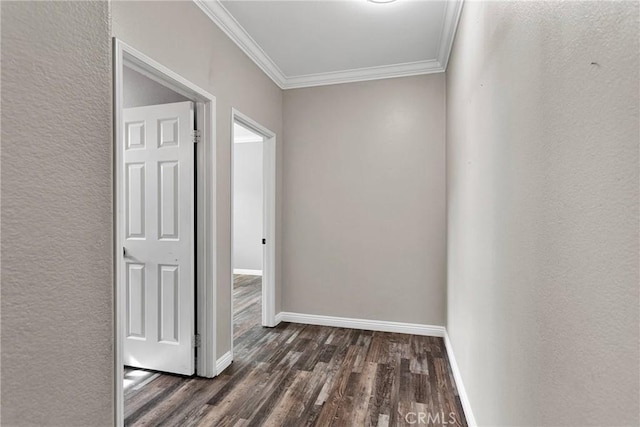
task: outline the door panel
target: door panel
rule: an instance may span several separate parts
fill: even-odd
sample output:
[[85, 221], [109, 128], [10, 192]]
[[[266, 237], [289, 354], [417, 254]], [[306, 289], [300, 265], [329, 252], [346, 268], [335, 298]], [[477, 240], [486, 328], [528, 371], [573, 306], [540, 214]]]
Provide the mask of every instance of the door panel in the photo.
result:
[[178, 239], [178, 227], [179, 211], [178, 188], [179, 166], [177, 162], [161, 162], [159, 165], [159, 193], [161, 197], [160, 206], [160, 222], [159, 239]]
[[160, 314], [159, 319], [161, 323], [160, 328], [160, 334], [158, 340], [164, 342], [179, 343], [179, 321], [178, 317], [179, 311], [179, 283], [178, 266], [159, 265], [160, 279], [159, 283], [160, 289]]
[[128, 330], [126, 336], [136, 338], [145, 338], [145, 313], [144, 264], [139, 264], [127, 263], [127, 293], [127, 322]]
[[129, 163], [127, 166], [127, 175], [125, 180], [127, 199], [126, 205], [127, 215], [127, 238], [144, 238], [145, 214], [145, 163]]
[[170, 104], [124, 109], [124, 174], [122, 194], [124, 198], [123, 239], [124, 244], [122, 277], [120, 282], [125, 286], [126, 306], [124, 365], [187, 375], [195, 373], [194, 346], [195, 251], [194, 220], [194, 147], [192, 136], [194, 125], [194, 109], [191, 101]]

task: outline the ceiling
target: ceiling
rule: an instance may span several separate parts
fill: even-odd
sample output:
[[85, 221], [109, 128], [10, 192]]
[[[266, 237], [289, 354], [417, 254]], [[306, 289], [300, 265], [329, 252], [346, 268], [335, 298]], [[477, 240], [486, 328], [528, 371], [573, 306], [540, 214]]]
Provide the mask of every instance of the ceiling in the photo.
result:
[[392, 3], [379, 4], [364, 0], [291, 0], [287, 1], [267, 0], [245, 1], [193, 0], [268, 76], [283, 89], [350, 82], [440, 72], [445, 71], [463, 0], [398, 0]]

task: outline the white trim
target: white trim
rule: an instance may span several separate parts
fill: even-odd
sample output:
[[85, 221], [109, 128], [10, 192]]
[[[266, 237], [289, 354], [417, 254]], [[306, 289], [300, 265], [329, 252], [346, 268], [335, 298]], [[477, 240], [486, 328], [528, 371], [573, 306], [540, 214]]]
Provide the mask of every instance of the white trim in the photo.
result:
[[112, 48], [113, 62], [113, 152], [114, 159], [112, 184], [113, 188], [113, 220], [114, 224], [113, 231], [114, 252], [113, 261], [114, 275], [113, 279], [114, 299], [114, 373], [115, 377], [114, 384], [114, 397], [115, 401], [114, 408], [115, 412], [114, 417], [115, 425], [119, 427], [124, 425], [124, 391], [123, 378], [124, 380], [122, 321], [124, 315], [125, 293], [120, 291], [118, 286], [121, 268], [121, 258], [120, 249], [122, 245], [121, 238], [121, 225], [118, 220], [121, 208], [119, 204], [119, 183], [115, 176], [122, 176], [121, 153], [118, 147], [120, 141], [119, 137], [121, 130], [121, 126], [123, 102], [123, 54], [120, 43], [117, 39], [113, 38]]
[[216, 330], [215, 326], [216, 312], [216, 269], [215, 250], [217, 241], [215, 201], [216, 197], [216, 98], [212, 95], [135, 49], [114, 37], [113, 42], [113, 130], [114, 170], [113, 174], [114, 268], [115, 343], [114, 366], [115, 421], [117, 426], [124, 425], [123, 364], [123, 328], [122, 323], [124, 302], [124, 293], [120, 291], [119, 283], [122, 260], [121, 221], [117, 220], [124, 214], [119, 202], [122, 171], [122, 147], [123, 69], [125, 65], [139, 71], [197, 103], [198, 127], [202, 134], [202, 143], [197, 144], [197, 225], [198, 240], [196, 251], [197, 266], [196, 279], [198, 309], [197, 326], [201, 339], [196, 366], [196, 375], [213, 378], [216, 374]]
[[463, 383], [461, 374], [455, 358], [451, 342], [448, 333], [445, 332], [444, 339], [446, 350], [456, 386], [461, 402], [468, 427], [473, 427], [478, 426], [472, 411], [470, 401]]
[[347, 70], [306, 75], [287, 77], [285, 82], [284, 89], [288, 89], [347, 83], [401, 77], [444, 72], [444, 69], [436, 59], [408, 63], [389, 65]]
[[221, 374], [226, 368], [230, 366], [233, 361], [232, 351], [228, 351], [222, 356], [216, 360], [216, 370], [218, 374]]
[[257, 66], [281, 88], [284, 88], [286, 77], [280, 69], [219, 1], [215, 0], [193, 0], [198, 7], [245, 53]]
[[287, 322], [325, 326], [377, 331], [409, 334], [425, 336], [444, 337], [446, 332], [444, 326], [427, 325], [410, 323], [387, 321], [360, 319], [298, 313], [286, 312], [282, 312], [278, 314], [278, 320]]
[[197, 330], [201, 338], [201, 344], [198, 350], [198, 354], [196, 371], [198, 375], [211, 378], [217, 375], [214, 363], [216, 352], [216, 334], [217, 316], [216, 303], [217, 281], [217, 263], [215, 255], [217, 251], [216, 202], [217, 185], [216, 172], [216, 102], [214, 97], [212, 101], [204, 103], [197, 103], [198, 107], [204, 104], [205, 108], [198, 108], [198, 118], [205, 123], [198, 123], [198, 127], [202, 132], [201, 138], [203, 142], [196, 144], [197, 155], [196, 159], [198, 163], [197, 170], [197, 274]]
[[443, 25], [443, 29], [441, 35], [438, 54], [438, 60], [443, 72], [446, 71], [459, 21], [463, 4], [463, 0], [448, 0], [445, 5], [445, 13]]
[[263, 274], [263, 270], [242, 269], [233, 269], [233, 274], [242, 275], [247, 275], [262, 276]]
[[276, 314], [274, 318], [274, 326], [276, 326], [282, 322], [282, 312], [280, 312]]
[[234, 144], [255, 143], [260, 143], [264, 142], [262, 137], [254, 136], [249, 136], [247, 137], [234, 137]]
[[219, 0], [193, 0], [200, 9], [269, 77], [282, 89], [288, 89], [364, 81], [389, 78], [445, 72], [458, 23], [463, 0], [448, 0], [445, 7], [443, 27], [441, 32], [437, 58], [417, 62], [396, 64], [306, 75], [290, 76], [285, 75], [277, 65], [222, 4]]
[[[234, 124], [238, 123], [257, 134], [263, 136], [263, 235], [267, 243], [263, 245], [262, 298], [262, 326], [271, 327], [275, 326], [275, 288], [276, 232], [275, 228], [276, 202], [276, 134], [234, 108], [232, 108], [231, 117], [231, 142], [234, 142]], [[230, 244], [231, 255], [230, 260], [231, 271], [234, 271], [233, 250], [233, 212], [234, 208], [233, 187], [234, 163], [233, 150], [231, 150], [231, 163], [230, 168], [231, 172], [230, 187], [230, 231], [231, 235]], [[233, 337], [233, 275], [230, 282], [231, 289], [231, 323], [231, 356], [233, 357], [234, 342]]]

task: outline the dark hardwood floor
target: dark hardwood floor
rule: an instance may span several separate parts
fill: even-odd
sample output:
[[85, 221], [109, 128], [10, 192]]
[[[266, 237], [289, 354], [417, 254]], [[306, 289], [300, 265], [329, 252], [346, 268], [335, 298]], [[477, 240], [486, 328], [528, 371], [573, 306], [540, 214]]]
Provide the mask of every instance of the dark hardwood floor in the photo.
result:
[[284, 323], [270, 329], [260, 327], [261, 306], [260, 276], [235, 276], [234, 291], [234, 363], [215, 379], [207, 379], [163, 374], [125, 368], [125, 424], [131, 426], [392, 426], [418, 425], [439, 426], [466, 426], [460, 402], [450, 369], [443, 340], [439, 338]]

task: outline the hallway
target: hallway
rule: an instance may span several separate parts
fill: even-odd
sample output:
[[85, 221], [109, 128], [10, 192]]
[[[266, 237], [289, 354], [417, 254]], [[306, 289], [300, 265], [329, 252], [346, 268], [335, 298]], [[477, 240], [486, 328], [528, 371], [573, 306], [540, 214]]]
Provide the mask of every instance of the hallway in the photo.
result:
[[230, 425], [315, 425], [319, 426], [336, 425], [407, 425], [421, 413], [446, 420], [455, 419], [453, 425], [466, 426], [448, 362], [443, 340], [439, 338], [284, 323], [272, 329], [260, 327], [260, 277], [236, 275], [234, 279], [234, 363], [215, 379], [208, 379], [151, 373], [141, 370], [125, 370], [125, 424], [129, 426], [156, 425], [207, 426]]

